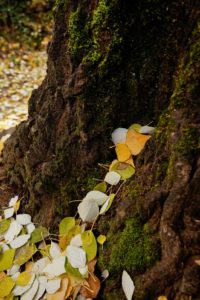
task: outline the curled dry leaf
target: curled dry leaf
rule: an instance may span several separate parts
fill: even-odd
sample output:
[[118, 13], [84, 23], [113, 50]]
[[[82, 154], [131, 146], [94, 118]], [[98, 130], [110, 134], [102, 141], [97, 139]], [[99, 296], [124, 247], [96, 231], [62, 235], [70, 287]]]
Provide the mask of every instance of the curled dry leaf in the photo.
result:
[[81, 288], [80, 293], [80, 294], [86, 298], [92, 298], [92, 299], [96, 298], [99, 292], [101, 286], [100, 281], [94, 274], [95, 273], [91, 273], [90, 272], [89, 277], [87, 280], [88, 285], [85, 285]]
[[153, 134], [155, 131], [155, 127], [150, 127], [152, 126], [144, 125], [146, 126], [142, 126], [139, 130], [139, 133], [144, 134]]

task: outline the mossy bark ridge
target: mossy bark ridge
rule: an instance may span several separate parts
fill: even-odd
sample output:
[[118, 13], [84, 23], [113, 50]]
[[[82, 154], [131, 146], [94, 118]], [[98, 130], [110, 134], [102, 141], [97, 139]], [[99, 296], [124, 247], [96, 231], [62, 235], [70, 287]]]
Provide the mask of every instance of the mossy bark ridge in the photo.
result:
[[111, 269], [110, 279], [106, 281], [99, 299], [123, 299], [120, 278], [123, 269], [128, 270], [136, 284], [135, 299], [156, 299], [160, 295], [165, 295], [170, 299], [197, 299], [200, 293], [199, 266], [194, 262], [200, 256], [199, 217], [200, 200], [199, 186], [200, 164], [199, 156], [200, 140], [199, 109], [200, 101], [198, 92], [199, 80], [199, 16], [196, 1], [173, 1], [149, 0], [137, 1], [103, 0], [65, 1], [57, 1], [54, 36], [48, 48], [48, 65], [47, 76], [39, 89], [34, 91], [29, 102], [29, 115], [28, 120], [20, 124], [5, 146], [4, 155], [4, 164], [12, 183], [19, 189], [25, 189], [28, 195], [25, 209], [32, 213], [40, 222], [48, 224], [55, 222], [62, 216], [71, 214], [75, 207], [68, 201], [82, 198], [90, 188], [94, 187], [93, 177], [101, 177], [101, 172], [96, 169], [97, 162], [111, 161], [112, 157], [109, 150], [111, 131], [117, 127], [126, 127], [135, 122], [145, 124], [152, 120], [158, 124], [156, 134], [136, 161], [136, 174], [120, 192], [108, 214], [100, 219], [98, 226], [99, 233], [107, 234], [107, 241], [100, 252], [99, 267]]

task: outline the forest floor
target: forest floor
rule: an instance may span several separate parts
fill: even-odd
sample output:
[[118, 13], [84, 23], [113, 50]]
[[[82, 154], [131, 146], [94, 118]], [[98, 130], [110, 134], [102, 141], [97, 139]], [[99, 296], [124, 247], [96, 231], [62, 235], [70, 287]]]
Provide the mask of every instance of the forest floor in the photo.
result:
[[[29, 48], [25, 46], [23, 46], [16, 42], [7, 42], [4, 38], [0, 37], [0, 155], [3, 149], [3, 144], [13, 131], [16, 125], [27, 118], [28, 108], [28, 99], [30, 98], [32, 91], [40, 85], [45, 76], [47, 65], [46, 63], [47, 59], [46, 47], [49, 40], [49, 36], [44, 39], [40, 49]], [[1, 208], [6, 205], [8, 200], [13, 194], [13, 190], [8, 183], [2, 165], [0, 165], [0, 188]], [[0, 162], [1, 164], [1, 157]]]

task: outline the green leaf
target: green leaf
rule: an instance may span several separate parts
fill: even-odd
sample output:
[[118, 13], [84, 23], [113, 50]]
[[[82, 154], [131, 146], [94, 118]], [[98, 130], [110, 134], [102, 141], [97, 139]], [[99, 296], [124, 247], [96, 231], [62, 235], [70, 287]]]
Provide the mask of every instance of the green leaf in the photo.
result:
[[0, 221], [0, 234], [2, 234], [6, 232], [9, 228], [10, 224], [10, 220], [4, 219]]
[[97, 246], [96, 239], [92, 231], [93, 230], [87, 230], [81, 234], [81, 237], [83, 245], [82, 246], [86, 253], [87, 259], [88, 263], [89, 262], [96, 257], [97, 251]]
[[132, 124], [129, 128], [130, 129], [132, 129], [136, 131], [137, 132], [139, 132], [142, 126], [140, 124], [134, 123], [136, 124]]
[[84, 276], [81, 276], [83, 275], [79, 272], [78, 268], [73, 268], [69, 262], [68, 260], [65, 266], [66, 272], [71, 275], [77, 278], [88, 278]]
[[51, 245], [50, 244], [48, 245], [44, 245], [46, 246], [41, 249], [40, 250], [41, 255], [44, 257], [49, 257], [50, 255], [50, 249]]
[[15, 249], [9, 249], [4, 252], [5, 253], [0, 254], [0, 272], [1, 272], [8, 269], [12, 266], [15, 253]]
[[102, 182], [98, 184], [94, 187], [93, 191], [94, 190], [95, 190], [105, 193], [107, 189], [107, 185], [106, 182]]
[[49, 233], [46, 227], [40, 226], [38, 227], [32, 232], [30, 240], [31, 243], [35, 243], [34, 244], [44, 240], [49, 234]]
[[114, 171], [118, 173], [121, 177], [122, 180], [125, 180], [129, 178], [133, 175], [135, 174], [135, 168], [132, 166], [126, 163], [123, 163], [116, 160], [114, 160], [110, 166], [109, 171]]
[[75, 225], [75, 218], [71, 217], [64, 217], [66, 218], [62, 219], [59, 225], [59, 233], [60, 235], [64, 235], [68, 234], [68, 233]]
[[111, 206], [113, 201], [115, 197], [115, 194], [114, 193], [110, 194], [109, 198], [104, 204], [104, 206], [103, 204], [100, 210], [100, 214], [103, 214], [108, 211]]
[[26, 263], [37, 251], [37, 249], [35, 245], [34, 244], [28, 245], [26, 243], [26, 245], [19, 249], [17, 253], [15, 258], [14, 263], [15, 264], [20, 266]]
[[14, 280], [10, 277], [6, 276], [8, 277], [4, 277], [0, 282], [0, 297], [4, 298], [5, 297], [9, 295], [15, 285], [15, 284]]

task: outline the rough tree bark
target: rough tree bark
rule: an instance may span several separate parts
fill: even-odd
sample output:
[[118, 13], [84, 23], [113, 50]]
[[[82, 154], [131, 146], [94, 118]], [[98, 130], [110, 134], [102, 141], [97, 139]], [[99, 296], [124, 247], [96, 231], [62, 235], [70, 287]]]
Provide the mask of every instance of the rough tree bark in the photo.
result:
[[199, 53], [200, 49], [199, 28], [199, 14], [197, 1], [176, 1], [146, 0], [129, 1], [115, 0], [59, 0], [57, 4], [53, 38], [48, 48], [48, 65], [47, 76], [39, 89], [34, 91], [29, 102], [29, 115], [27, 121], [20, 124], [6, 145], [3, 156], [5, 168], [12, 184], [26, 193], [26, 204], [24, 209], [35, 215], [35, 219], [48, 225], [55, 223], [61, 216], [71, 214], [76, 208], [68, 202], [73, 199], [80, 199], [94, 184], [92, 177], [102, 176], [96, 167], [98, 162], [110, 161], [113, 157], [109, 149], [111, 131], [117, 127], [126, 127], [135, 122], [146, 123], [153, 120], [157, 127], [157, 133], [136, 162], [136, 175], [124, 186], [109, 215], [101, 218], [97, 227], [99, 231], [107, 234], [108, 240], [104, 250], [100, 249], [99, 268], [108, 268], [111, 274], [98, 299], [123, 299], [120, 283], [121, 270], [127, 269], [136, 283], [135, 299], [157, 299], [158, 295], [164, 294], [170, 299], [200, 299], [200, 269], [194, 260], [200, 257], [200, 203], [199, 190], [200, 163], [199, 150], [200, 146], [199, 131], [200, 131], [198, 86], [199, 82]]

